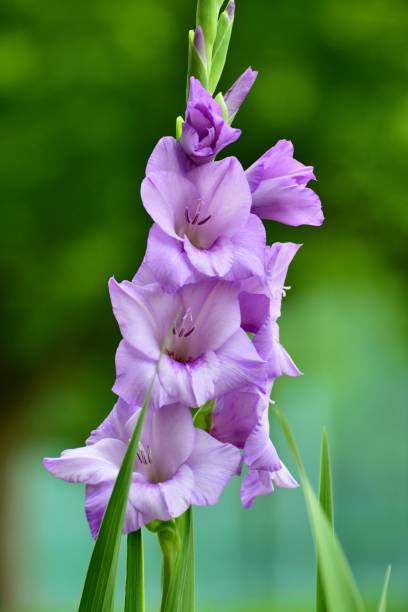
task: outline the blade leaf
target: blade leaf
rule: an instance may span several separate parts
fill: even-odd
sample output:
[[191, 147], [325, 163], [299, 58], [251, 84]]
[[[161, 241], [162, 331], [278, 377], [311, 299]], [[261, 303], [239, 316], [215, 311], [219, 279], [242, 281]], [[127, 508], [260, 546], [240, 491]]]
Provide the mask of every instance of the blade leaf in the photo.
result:
[[[322, 434], [320, 469], [320, 478], [319, 497], [320, 505], [324, 512], [331, 526], [333, 527], [333, 504], [332, 483], [330, 457], [329, 452], [327, 434], [325, 429]], [[322, 574], [319, 557], [317, 558], [316, 579], [316, 612], [328, 612], [329, 609], [327, 604], [322, 579]]]
[[391, 572], [391, 566], [389, 565], [386, 570], [383, 587], [380, 601], [378, 609], [378, 612], [386, 612], [387, 608], [387, 596], [390, 578]]
[[142, 530], [140, 528], [138, 531], [130, 533], [127, 537], [127, 559], [126, 582], [125, 603], [124, 612], [145, 612], [144, 582], [144, 567]]
[[341, 546], [326, 515], [319, 502], [311, 486], [302, 463], [297, 446], [287, 420], [279, 409], [275, 405], [274, 410], [296, 461], [308, 513], [309, 520], [317, 551], [321, 572], [321, 576], [328, 609], [332, 612], [364, 612], [365, 608], [363, 601], [353, 577], [351, 570]]

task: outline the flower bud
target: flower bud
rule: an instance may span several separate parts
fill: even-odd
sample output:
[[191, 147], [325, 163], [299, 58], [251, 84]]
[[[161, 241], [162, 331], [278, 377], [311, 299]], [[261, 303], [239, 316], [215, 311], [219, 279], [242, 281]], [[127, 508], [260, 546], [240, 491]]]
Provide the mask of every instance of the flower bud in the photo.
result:
[[189, 90], [190, 78], [193, 76], [199, 80], [206, 89], [208, 85], [207, 69], [206, 56], [205, 41], [202, 29], [199, 25], [195, 31], [191, 30], [189, 32], [188, 68], [187, 81], [187, 99], [189, 94]]
[[217, 30], [217, 22], [219, 10], [219, 0], [198, 0], [197, 5], [197, 17], [196, 22], [198, 26], [201, 26], [204, 36], [207, 54], [207, 58], [211, 57], [212, 50], [216, 36]]
[[209, 89], [210, 93], [213, 93], [220, 79], [225, 63], [229, 45], [234, 18], [235, 6], [234, 0], [230, 0], [226, 8], [221, 15], [218, 21], [216, 38], [214, 43], [210, 74], [209, 79]]

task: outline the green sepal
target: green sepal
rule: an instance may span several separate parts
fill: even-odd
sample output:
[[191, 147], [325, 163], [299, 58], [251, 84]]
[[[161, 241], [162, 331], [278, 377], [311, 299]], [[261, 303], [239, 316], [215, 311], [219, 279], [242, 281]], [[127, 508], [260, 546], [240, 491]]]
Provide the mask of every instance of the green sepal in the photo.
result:
[[225, 9], [221, 15], [218, 22], [217, 32], [213, 50], [209, 80], [209, 88], [210, 94], [214, 92], [222, 74], [225, 64], [229, 46], [233, 26], [234, 16], [231, 18]]
[[219, 11], [219, 6], [220, 0], [198, 0], [197, 4], [196, 25], [202, 28], [204, 35], [207, 57], [207, 61], [209, 61], [212, 55], [212, 51], [217, 31], [217, 23]]
[[194, 41], [195, 34], [193, 30], [190, 30], [188, 36], [188, 59], [187, 82], [187, 89], [186, 96], [188, 100], [189, 91], [190, 77], [192, 76], [198, 79], [207, 90], [208, 85], [207, 66], [203, 59], [198, 51], [195, 46]]
[[176, 136], [177, 140], [180, 140], [182, 135], [182, 127], [184, 122], [184, 118], [182, 116], [178, 116], [176, 120]]
[[223, 94], [220, 91], [215, 98], [215, 102], [216, 100], [218, 102], [220, 106], [222, 111], [223, 118], [227, 123], [229, 120], [228, 113], [228, 109], [224, 100]]
[[193, 417], [194, 427], [208, 432], [211, 430], [212, 420], [212, 415], [215, 405], [215, 400], [210, 400], [194, 411]]

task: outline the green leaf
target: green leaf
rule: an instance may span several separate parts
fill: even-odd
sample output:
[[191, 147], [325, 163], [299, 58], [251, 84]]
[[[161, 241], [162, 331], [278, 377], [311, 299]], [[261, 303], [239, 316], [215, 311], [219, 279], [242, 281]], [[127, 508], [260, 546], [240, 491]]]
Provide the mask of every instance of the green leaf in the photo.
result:
[[142, 530], [140, 528], [138, 531], [130, 533], [127, 537], [127, 559], [126, 582], [125, 603], [124, 612], [145, 612], [144, 582], [144, 567]]
[[311, 527], [316, 546], [323, 587], [327, 603], [327, 607], [330, 612], [364, 612], [365, 607], [345, 555], [328, 519], [315, 494], [306, 475], [292, 432], [286, 419], [279, 409], [275, 405], [274, 409], [297, 464], [298, 469]]
[[387, 595], [391, 572], [391, 566], [389, 565], [386, 570], [383, 587], [380, 601], [378, 609], [378, 612], [386, 612], [387, 608]]
[[161, 607], [161, 612], [194, 612], [195, 606], [195, 586], [193, 528], [192, 510], [190, 507], [184, 514], [175, 520], [159, 524], [149, 524], [149, 529], [157, 532], [163, 556], [163, 591]]
[[211, 63], [211, 67], [208, 84], [210, 93], [214, 93], [224, 68], [228, 51], [232, 30], [234, 18], [229, 16], [226, 9], [221, 15], [218, 22], [216, 38], [214, 44], [213, 53]]
[[[333, 505], [332, 484], [330, 458], [326, 431], [324, 430], [322, 435], [321, 450], [320, 477], [319, 497], [320, 505], [333, 528]], [[316, 612], [328, 612], [329, 609], [327, 604], [322, 579], [319, 558], [317, 558], [316, 581]]]

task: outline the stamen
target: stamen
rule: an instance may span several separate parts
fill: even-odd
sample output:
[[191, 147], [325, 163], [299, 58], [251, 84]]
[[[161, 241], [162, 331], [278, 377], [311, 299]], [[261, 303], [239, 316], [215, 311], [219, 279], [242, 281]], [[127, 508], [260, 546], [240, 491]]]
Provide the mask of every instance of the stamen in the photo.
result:
[[186, 338], [193, 333], [193, 332], [195, 328], [194, 325], [188, 332], [184, 334], [184, 338]]
[[184, 335], [184, 330], [185, 332], [184, 328], [181, 328], [181, 329], [178, 334], [179, 337], [183, 337]]
[[185, 217], [188, 224], [190, 224], [190, 220], [188, 208], [186, 206], [185, 211]]
[[198, 227], [199, 226], [203, 225], [209, 221], [212, 216], [211, 214], [209, 215], [203, 220], [197, 223]]

